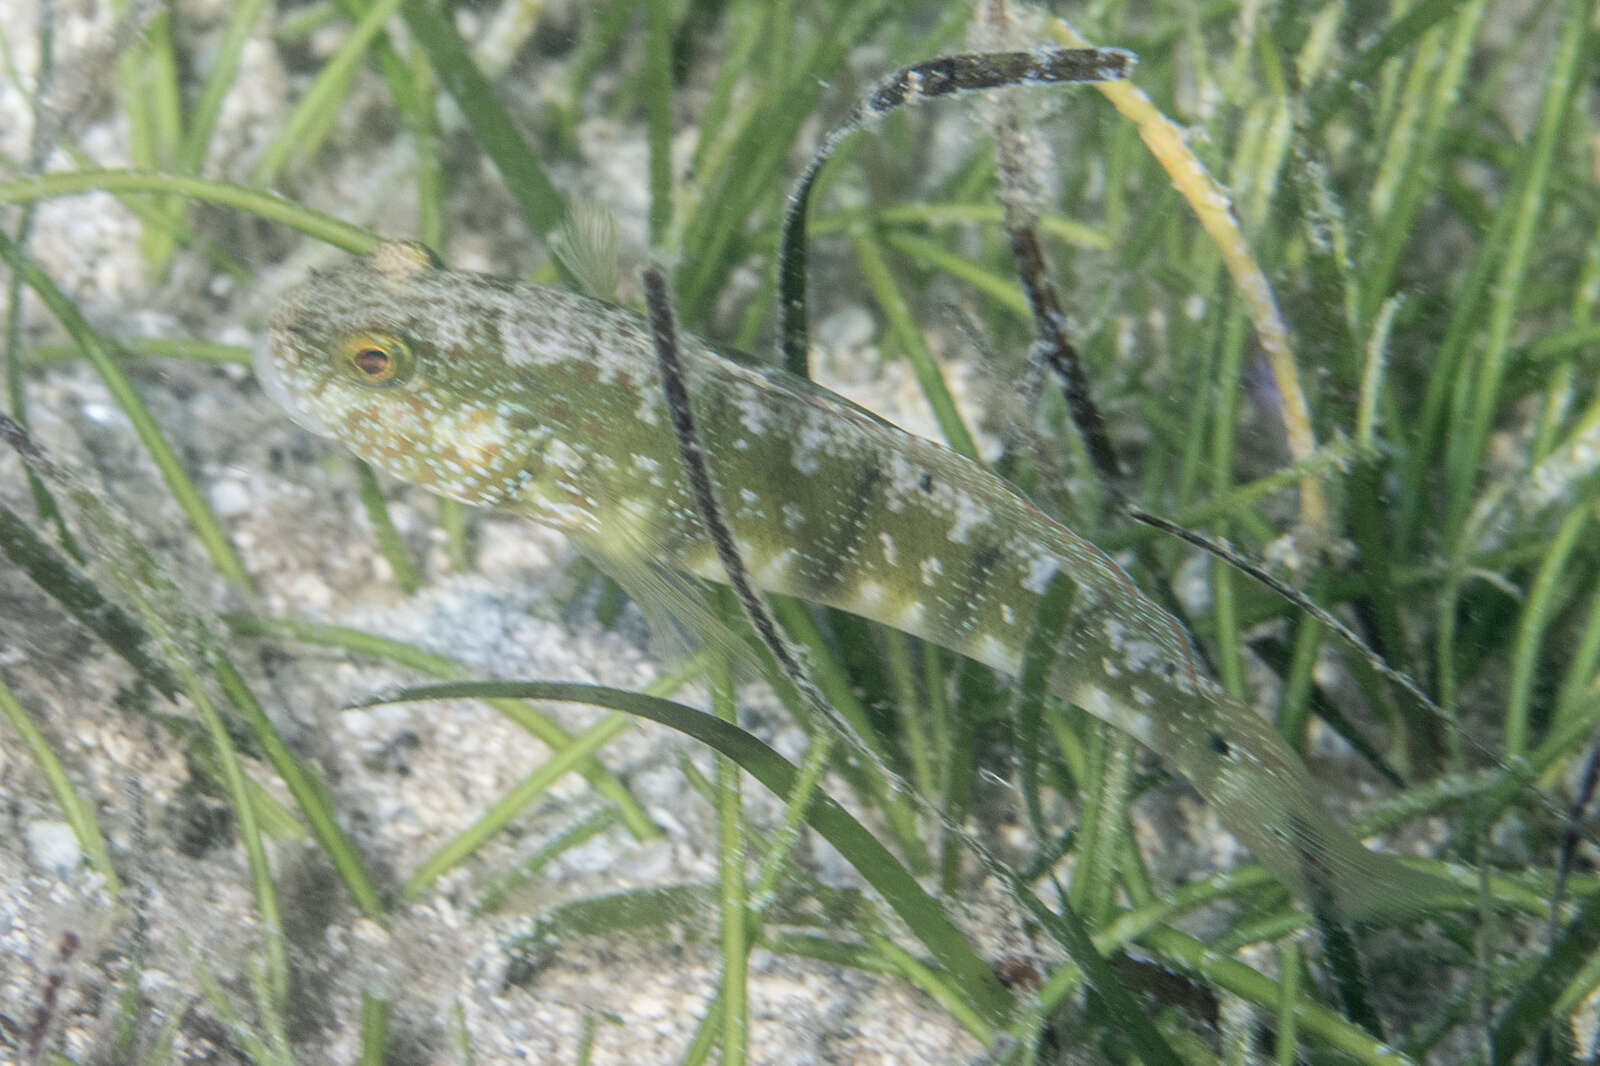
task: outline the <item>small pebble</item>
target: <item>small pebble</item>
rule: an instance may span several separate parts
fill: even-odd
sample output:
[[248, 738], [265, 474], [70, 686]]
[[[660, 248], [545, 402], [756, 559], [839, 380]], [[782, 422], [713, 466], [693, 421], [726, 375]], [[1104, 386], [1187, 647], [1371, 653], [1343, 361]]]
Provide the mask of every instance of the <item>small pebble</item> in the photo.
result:
[[229, 478], [217, 481], [211, 488], [211, 506], [218, 518], [232, 518], [247, 513], [251, 508], [251, 500], [248, 490], [239, 480]]
[[38, 870], [63, 878], [69, 876], [81, 861], [82, 855], [76, 836], [67, 822], [56, 820], [40, 820], [29, 823], [24, 829], [23, 835], [30, 861]]

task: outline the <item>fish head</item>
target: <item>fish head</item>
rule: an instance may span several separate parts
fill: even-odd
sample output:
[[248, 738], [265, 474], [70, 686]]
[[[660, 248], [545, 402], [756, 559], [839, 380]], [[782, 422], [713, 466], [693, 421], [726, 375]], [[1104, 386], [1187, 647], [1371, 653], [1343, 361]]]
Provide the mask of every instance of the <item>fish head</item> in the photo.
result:
[[305, 429], [341, 443], [371, 465], [401, 479], [471, 504], [496, 505], [515, 492], [532, 440], [527, 410], [507, 402], [506, 378], [497, 327], [511, 284], [481, 275], [443, 270], [430, 252], [415, 242], [388, 242], [369, 255], [315, 273], [284, 295], [253, 358], [261, 388]]

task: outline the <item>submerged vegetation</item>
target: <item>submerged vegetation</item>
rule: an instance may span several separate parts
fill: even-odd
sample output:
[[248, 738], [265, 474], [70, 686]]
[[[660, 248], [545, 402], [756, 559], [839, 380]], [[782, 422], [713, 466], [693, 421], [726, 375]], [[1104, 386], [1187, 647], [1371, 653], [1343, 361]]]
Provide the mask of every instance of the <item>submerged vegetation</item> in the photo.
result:
[[[1600, 708], [1600, 389], [1600, 128], [1594, 79], [1600, 30], [1587, 0], [1079, 4], [1062, 19], [1004, 3], [714, 0], [445, 6], [426, 0], [232, 6], [221, 13], [130, 2], [80, 24], [48, 3], [3, 26], [7, 71], [32, 140], [8, 144], [0, 251], [10, 275], [0, 518], [0, 781], [18, 829], [0, 851], [9, 962], [0, 972], [0, 1056], [27, 1062], [181, 1061], [209, 1050], [246, 1061], [766, 1061], [871, 1054], [1007, 1062], [1563, 1062], [1594, 1054], [1600, 887], [1585, 829]], [[667, 607], [709, 642], [650, 685], [639, 681], [614, 589], [580, 563], [551, 562], [528, 529], [423, 496], [296, 434], [238, 371], [278, 289], [302, 276], [314, 242], [369, 253], [383, 229], [473, 265], [643, 306], [636, 270], [649, 257], [672, 264], [679, 322], [716, 345], [852, 384], [909, 370], [930, 433], [989, 463], [1186, 621], [1209, 672], [1307, 758], [1333, 810], [1403, 854], [1429, 891], [1363, 883], [1364, 896], [1405, 895], [1400, 919], [1354, 927], [1311, 869], [1294, 889], [1224, 848], [1173, 772], [1044, 684], [1065, 606], [1046, 597], [1016, 681], [897, 632], [777, 596], [768, 605], [808, 678], [734, 676], [737, 608], [646, 572], [624, 582], [656, 625]], [[824, 134], [884, 74], [934, 54], [1095, 42], [1138, 54], [1131, 82], [1026, 88], [904, 108], [838, 141]], [[80, 202], [121, 221], [116, 258], [139, 274], [106, 282], [72, 242], [108, 239], [53, 209]], [[1331, 618], [1132, 513], [1222, 540]], [[806, 226], [784, 226], [791, 184], [823, 142]], [[399, 696], [484, 700], [384, 713], [377, 687], [439, 679]], [[152, 306], [195, 340], [138, 336], [122, 311]], [[500, 587], [564, 570], [572, 595]], [[694, 740], [664, 761], [644, 718]], [[710, 714], [668, 698], [689, 682], [709, 689]], [[528, 646], [531, 635], [585, 649], [565, 661]], [[561, 678], [479, 682], [555, 664]]]

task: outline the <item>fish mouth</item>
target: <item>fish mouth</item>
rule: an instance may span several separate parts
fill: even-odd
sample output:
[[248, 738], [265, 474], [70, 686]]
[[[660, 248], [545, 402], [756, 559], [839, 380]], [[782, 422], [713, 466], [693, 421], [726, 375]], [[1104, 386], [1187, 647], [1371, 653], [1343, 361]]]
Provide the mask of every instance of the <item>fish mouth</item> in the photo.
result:
[[331, 437], [335, 435], [329, 425], [308, 411], [284, 380], [277, 358], [274, 353], [277, 343], [275, 328], [262, 336], [255, 347], [252, 357], [252, 364], [256, 378], [264, 393], [288, 413], [292, 420], [308, 431], [323, 437]]

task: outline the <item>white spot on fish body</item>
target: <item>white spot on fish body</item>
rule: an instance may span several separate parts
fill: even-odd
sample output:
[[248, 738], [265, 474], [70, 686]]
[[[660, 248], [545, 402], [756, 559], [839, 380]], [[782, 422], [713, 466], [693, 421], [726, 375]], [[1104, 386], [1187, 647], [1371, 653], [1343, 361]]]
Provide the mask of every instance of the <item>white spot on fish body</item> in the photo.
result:
[[992, 634], [984, 634], [977, 643], [976, 656], [981, 662], [1000, 670], [1008, 672], [1015, 672], [1018, 666], [1015, 650]]
[[630, 528], [640, 528], [654, 520], [656, 513], [656, 508], [653, 503], [639, 496], [622, 496], [618, 502], [617, 510], [629, 520]]
[[654, 390], [646, 390], [642, 393], [640, 406], [635, 412], [635, 418], [642, 424], [654, 427], [660, 424], [660, 404]]
[[1135, 320], [1129, 316], [1118, 316], [1116, 323], [1116, 349], [1120, 357], [1131, 359], [1136, 358], [1139, 348], [1139, 339]]
[[802, 442], [794, 444], [791, 454], [791, 462], [795, 469], [808, 477], [816, 475], [820, 469], [820, 457], [815, 449], [806, 446]]
[[543, 493], [536, 493], [529, 511], [554, 526], [572, 531], [593, 532], [593, 502], [586, 499], [582, 505], [567, 501], [554, 499]]
[[1153, 738], [1151, 716], [1145, 713], [1134, 713], [1125, 705], [1117, 701], [1101, 686], [1087, 682], [1076, 685], [1071, 696], [1072, 701], [1096, 717], [1124, 731], [1145, 745], [1150, 746]]
[[1060, 562], [1052, 556], [1044, 555], [1030, 560], [1028, 566], [1028, 574], [1021, 584], [1026, 591], [1039, 595], [1043, 595], [1050, 581], [1060, 571]]
[[809, 477], [819, 472], [822, 457], [828, 453], [828, 445], [835, 431], [832, 420], [817, 415], [805, 419], [801, 426], [792, 453], [792, 461], [797, 470]]
[[490, 290], [479, 294], [500, 308], [500, 336], [507, 366], [581, 365], [592, 368], [597, 379], [608, 384], [650, 376], [653, 370], [647, 338], [638, 323], [628, 314], [561, 291], [528, 285], [509, 292]]
[[499, 416], [476, 408], [467, 408], [454, 417], [431, 412], [425, 417], [435, 422], [437, 439], [448, 443], [464, 454], [476, 453], [480, 455], [490, 448], [503, 445], [512, 437], [508, 428]]
[[767, 433], [773, 413], [771, 408], [756, 390], [747, 386], [738, 389], [738, 407], [741, 423], [748, 432], [757, 437], [763, 436]]
[[1115, 661], [1109, 657], [1102, 657], [1101, 667], [1104, 672], [1109, 678], [1116, 678], [1121, 676], [1121, 670]]
[[933, 587], [937, 582], [937, 577], [943, 573], [943, 567], [941, 559], [936, 556], [929, 556], [921, 561], [919, 567], [923, 584]]
[[886, 563], [892, 567], [897, 565], [897, 554], [896, 545], [893, 537], [888, 531], [882, 531], [879, 536], [883, 555]]
[[971, 532], [988, 518], [988, 509], [966, 492], [958, 492], [955, 496], [955, 521], [948, 534], [948, 538], [952, 543], [964, 544], [969, 541]]
[[890, 481], [884, 497], [890, 511], [897, 512], [904, 510], [907, 499], [916, 496], [923, 472], [903, 456], [896, 454], [889, 458], [886, 472]]
[[1001, 619], [1008, 625], [1016, 625], [1016, 616], [1014, 608], [1009, 604], [1001, 604], [1000, 609]]
[[739, 501], [737, 507], [733, 510], [736, 516], [746, 521], [763, 521], [767, 519], [766, 510], [762, 507], [760, 494], [747, 488], [739, 490]]
[[[500, 323], [500, 332], [505, 363], [510, 367], [543, 366], [578, 359], [581, 353], [571, 344], [571, 334], [546, 326], [537, 318], [528, 314], [519, 303], [513, 302], [503, 305]], [[441, 341], [447, 346], [459, 347], [460, 341], [453, 342], [441, 335]]]
[[791, 501], [783, 504], [781, 510], [783, 525], [788, 529], [797, 529], [806, 522], [807, 514], [803, 507]]
[[857, 606], [865, 611], [874, 609], [882, 604], [885, 600], [887, 591], [884, 585], [876, 581], [868, 580], [860, 582], [854, 592], [854, 600]]
[[568, 473], [580, 473], [585, 464], [584, 456], [565, 440], [554, 439], [545, 447], [544, 458], [547, 464]]
[[1158, 664], [1168, 658], [1167, 650], [1154, 641], [1136, 639], [1127, 641], [1123, 648], [1123, 656], [1128, 669], [1135, 674], [1144, 674], [1149, 672]]
[[[783, 586], [793, 564], [799, 555], [793, 548], [785, 548], [763, 564], [756, 572], [757, 583], [764, 588], [774, 588]], [[748, 555], [748, 548], [744, 551]]]

